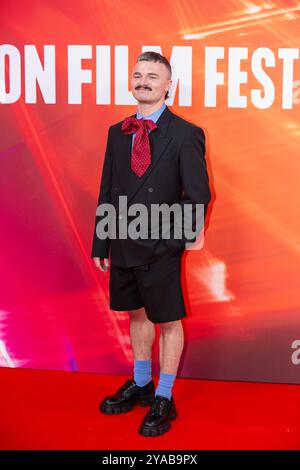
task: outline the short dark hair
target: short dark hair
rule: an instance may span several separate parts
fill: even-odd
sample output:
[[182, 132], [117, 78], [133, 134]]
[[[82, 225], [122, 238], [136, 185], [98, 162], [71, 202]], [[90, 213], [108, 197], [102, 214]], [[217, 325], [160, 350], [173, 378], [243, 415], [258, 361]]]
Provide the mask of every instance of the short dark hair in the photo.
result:
[[[172, 69], [170, 64], [167, 58], [163, 56], [159, 53], [152, 51], [146, 51], [139, 55], [137, 59], [137, 62], [144, 61], [159, 62], [164, 64], [168, 70], [169, 74], [169, 78], [171, 79], [172, 75]], [[165, 101], [169, 96], [169, 91], [167, 91], [165, 95]]]

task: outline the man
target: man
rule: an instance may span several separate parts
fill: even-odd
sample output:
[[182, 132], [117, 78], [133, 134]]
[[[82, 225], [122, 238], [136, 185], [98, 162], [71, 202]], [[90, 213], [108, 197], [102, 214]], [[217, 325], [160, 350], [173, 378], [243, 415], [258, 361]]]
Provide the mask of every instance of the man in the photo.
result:
[[[147, 237], [117, 237], [112, 229], [106, 238], [102, 238], [104, 214], [97, 211], [92, 251], [92, 255], [97, 268], [106, 273], [110, 267], [109, 289], [111, 309], [130, 312], [130, 335], [134, 356], [133, 379], [129, 380], [112, 395], [103, 399], [100, 405], [100, 411], [109, 414], [128, 412], [138, 403], [143, 406], [152, 405], [139, 427], [139, 433], [145, 436], [157, 436], [169, 431], [171, 420], [176, 419], [177, 413], [172, 390], [184, 344], [182, 320], [186, 315], [181, 283], [181, 259], [187, 243], [192, 239], [183, 235], [179, 238], [174, 235], [168, 238], [162, 236], [163, 224], [158, 223], [159, 237], [151, 237], [155, 231], [147, 229], [148, 218], [143, 220]], [[186, 121], [172, 113], [165, 103], [172, 82], [170, 64], [166, 58], [155, 52], [145, 52], [139, 56], [132, 72], [131, 85], [133, 96], [138, 102], [137, 113], [114, 125], [109, 128], [98, 203], [98, 209], [109, 203], [116, 209], [118, 229], [127, 216], [120, 206], [120, 196], [126, 197], [127, 204], [143, 203], [147, 209], [156, 204], [172, 205], [177, 202], [180, 208], [192, 207], [192, 228], [196, 226], [196, 205], [202, 205], [205, 214], [211, 197], [205, 159], [205, 137], [201, 128]], [[155, 389], [151, 373], [152, 348], [155, 337], [155, 323], [160, 325], [159, 351], [160, 371], [158, 385]], [[171, 231], [182, 222], [183, 216], [179, 214], [167, 226]], [[131, 212], [127, 220], [133, 221]]]

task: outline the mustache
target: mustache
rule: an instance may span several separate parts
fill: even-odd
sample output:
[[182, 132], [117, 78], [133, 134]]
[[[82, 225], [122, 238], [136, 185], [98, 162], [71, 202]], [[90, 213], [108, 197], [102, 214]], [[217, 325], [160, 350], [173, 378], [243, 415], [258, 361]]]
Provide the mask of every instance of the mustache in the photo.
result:
[[138, 86], [134, 89], [138, 90], [141, 89], [145, 89], [151, 91], [151, 88], [148, 87]]

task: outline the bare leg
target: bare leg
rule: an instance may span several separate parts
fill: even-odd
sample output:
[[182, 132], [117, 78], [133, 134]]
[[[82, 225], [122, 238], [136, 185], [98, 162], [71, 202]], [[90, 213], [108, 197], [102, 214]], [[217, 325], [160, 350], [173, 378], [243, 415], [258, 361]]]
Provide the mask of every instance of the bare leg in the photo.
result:
[[176, 375], [183, 349], [184, 343], [184, 333], [181, 319], [176, 321], [168, 322], [160, 324], [159, 352], [160, 364], [160, 372], [168, 374], [174, 374]]
[[152, 350], [153, 344], [155, 337], [155, 325], [148, 319], [144, 307], [136, 310], [132, 310], [129, 312], [130, 316], [130, 330], [131, 342], [135, 361], [136, 360], [150, 360], [152, 357]]

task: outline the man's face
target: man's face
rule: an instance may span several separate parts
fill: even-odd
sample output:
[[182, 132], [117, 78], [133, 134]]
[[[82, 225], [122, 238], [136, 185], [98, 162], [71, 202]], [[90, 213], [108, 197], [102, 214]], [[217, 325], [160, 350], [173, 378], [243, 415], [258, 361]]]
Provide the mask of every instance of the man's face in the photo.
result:
[[133, 69], [131, 80], [131, 88], [134, 98], [140, 103], [149, 103], [149, 104], [158, 102], [162, 99], [164, 99], [165, 94], [171, 85], [172, 80], [168, 78], [168, 69], [164, 64], [157, 62], [141, 61], [136, 63]]

